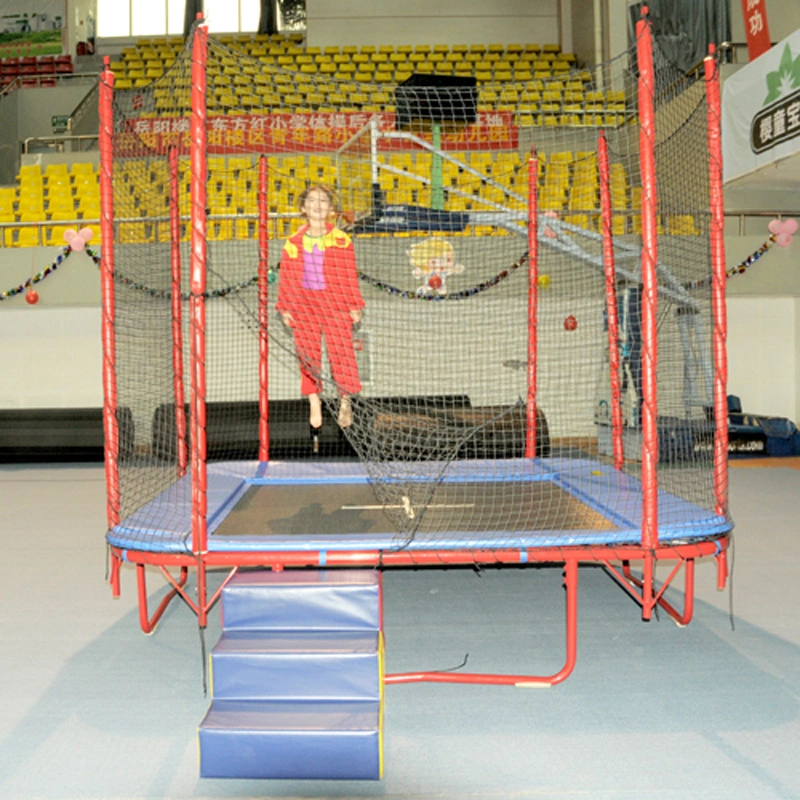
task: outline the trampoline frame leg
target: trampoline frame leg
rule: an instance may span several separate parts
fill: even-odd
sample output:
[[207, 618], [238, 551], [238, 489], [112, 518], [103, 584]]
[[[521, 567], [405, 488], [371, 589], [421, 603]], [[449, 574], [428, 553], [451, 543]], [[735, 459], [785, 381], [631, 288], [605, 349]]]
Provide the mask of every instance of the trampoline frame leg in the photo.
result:
[[515, 686], [519, 688], [547, 688], [563, 681], [573, 672], [577, 657], [577, 611], [578, 589], [578, 559], [567, 559], [564, 564], [564, 583], [566, 599], [566, 656], [564, 665], [560, 670], [549, 676], [515, 675], [447, 672], [426, 672], [389, 674], [384, 677], [385, 684], [423, 682], [482, 684]]
[[157, 565], [166, 582], [173, 587], [161, 601], [153, 615], [149, 616], [146, 575], [146, 563], [136, 563], [137, 586], [140, 626], [145, 635], [153, 632], [166, 609], [176, 597], [180, 597], [196, 615], [201, 629], [206, 627], [208, 613], [218, 600], [224, 587], [238, 570], [238, 565], [232, 568], [223, 582], [210, 599], [206, 599], [207, 590], [206, 575], [206, 567], [204, 563], [197, 567], [197, 601], [193, 600], [185, 590], [189, 573], [189, 566], [180, 565], [178, 577], [172, 575], [164, 565]]
[[[621, 587], [627, 591], [642, 608], [643, 619], [648, 620], [655, 608], [662, 608], [680, 627], [688, 625], [692, 618], [694, 609], [695, 575], [695, 558], [683, 558], [678, 560], [658, 591], [654, 592], [653, 577], [651, 573], [649, 591], [646, 591], [646, 580], [644, 576], [638, 577], [633, 574], [629, 561], [622, 561], [620, 569], [607, 561], [603, 562], [606, 571]], [[663, 595], [679, 572], [682, 565], [684, 569], [684, 607], [682, 613], [664, 599]]]
[[139, 616], [140, 626], [145, 635], [153, 632], [166, 609], [174, 598], [179, 595], [193, 608], [196, 608], [183, 591], [188, 579], [188, 567], [181, 566], [178, 578], [173, 577], [164, 567], [160, 567], [161, 572], [165, 575], [169, 584], [173, 587], [162, 600], [151, 618], [149, 614], [146, 581], [146, 565], [136, 563], [137, 586], [139, 606]]
[[122, 563], [122, 559], [112, 551], [109, 556], [110, 560], [110, 570], [109, 581], [112, 591], [112, 597], [117, 598], [121, 597], [121, 589], [120, 572]]

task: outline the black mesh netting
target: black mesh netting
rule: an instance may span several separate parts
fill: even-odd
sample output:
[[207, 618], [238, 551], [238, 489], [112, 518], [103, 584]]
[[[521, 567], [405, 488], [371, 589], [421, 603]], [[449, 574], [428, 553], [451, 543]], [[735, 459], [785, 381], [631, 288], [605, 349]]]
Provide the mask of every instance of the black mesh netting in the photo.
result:
[[[492, 87], [468, 81], [442, 86], [427, 80], [397, 85], [341, 82], [317, 69], [289, 69], [267, 45], [241, 52], [210, 38], [206, 70], [206, 175], [207, 274], [205, 352], [208, 462], [230, 463], [258, 459], [260, 378], [268, 378], [271, 459], [361, 459], [402, 546], [416, 539], [445, 545], [452, 532], [492, 527], [495, 531], [596, 529], [623, 525], [620, 475], [613, 470], [606, 299], [600, 215], [598, 137], [602, 127], [608, 143], [620, 349], [625, 477], [637, 478], [641, 456], [641, 182], [635, 52], [596, 68], [528, 82], [507, 104], [486, 109], [480, 101]], [[115, 92], [114, 175], [117, 380], [119, 406], [130, 410], [134, 432], [133, 453], [120, 464], [121, 519], [146, 508], [151, 531], [175, 524], [173, 487], [191, 471], [179, 454], [187, 444], [179, 406], [189, 415], [192, 336], [189, 296], [191, 226], [190, 111], [193, 42], [191, 38], [168, 71], [147, 87]], [[687, 504], [713, 510], [709, 208], [706, 83], [679, 73], [656, 51], [656, 163], [658, 219], [658, 467], [660, 523], [667, 525], [685, 520]], [[528, 153], [534, 144], [538, 161], [538, 300], [535, 416], [529, 409]], [[301, 194], [316, 183], [333, 189], [332, 230], [320, 239], [299, 235]], [[259, 300], [259, 175], [265, 163], [269, 277], [267, 362], [263, 362]], [[309, 404], [301, 392], [301, 366], [320, 387], [322, 427], [312, 436]], [[537, 471], [525, 460], [529, 420], [536, 418]], [[625, 509], [642, 506], [637, 480], [625, 480]], [[181, 272], [181, 301], [174, 298], [172, 273], [177, 251]], [[319, 336], [304, 325], [324, 329], [325, 349], [318, 361], [313, 351]], [[340, 289], [352, 269], [355, 288]], [[594, 500], [576, 510], [575, 497]], [[288, 307], [294, 328], [283, 321]]]

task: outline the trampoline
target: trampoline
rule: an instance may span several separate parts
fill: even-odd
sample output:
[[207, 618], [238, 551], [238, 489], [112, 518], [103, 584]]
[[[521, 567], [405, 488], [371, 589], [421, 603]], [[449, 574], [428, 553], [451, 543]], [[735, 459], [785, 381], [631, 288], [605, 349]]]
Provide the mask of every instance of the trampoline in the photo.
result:
[[[516, 549], [523, 564], [529, 548], [579, 548], [603, 545], [636, 546], [641, 544], [642, 483], [601, 463], [568, 459], [541, 459], [532, 463], [522, 459], [506, 463], [502, 482], [497, 479], [497, 463], [466, 462], [440, 486], [424, 509], [426, 517], [412, 540], [406, 542], [386, 515], [386, 506], [377, 502], [367, 471], [358, 463], [247, 462], [213, 466], [208, 489], [208, 554], [237, 552], [259, 554], [315, 553], [316, 566], [326, 565], [335, 552], [373, 551], [375, 557], [404, 553], [413, 563], [415, 551], [443, 551]], [[131, 516], [109, 533], [109, 544], [122, 549], [183, 553], [190, 547], [191, 481], [186, 478]], [[659, 528], [661, 547], [714, 540], [730, 531], [730, 520], [663, 492], [659, 501], [675, 506], [672, 523]], [[523, 499], [523, 506], [516, 506], [508, 527], [498, 527], [497, 506], [510, 496]], [[442, 529], [452, 509], [462, 510], [460, 517], [466, 524], [459, 530]], [[162, 519], [159, 531], [152, 530], [152, 519]], [[609, 479], [614, 482], [614, 491], [609, 493]]]
[[[452, 566], [563, 564], [566, 593], [566, 664], [549, 676], [471, 675], [467, 673], [419, 673], [386, 676], [387, 683], [416, 680], [551, 685], [565, 679], [574, 668], [577, 651], [577, 612], [578, 566], [582, 563], [599, 564], [645, 608], [659, 606], [681, 625], [688, 624], [693, 613], [694, 561], [709, 556], [717, 558], [720, 589], [727, 576], [726, 553], [732, 526], [729, 519], [661, 491], [658, 502], [672, 506], [671, 523], [660, 528], [657, 548], [642, 548], [642, 488], [639, 480], [598, 462], [557, 459], [510, 460], [504, 473], [515, 477], [490, 485], [497, 468], [478, 461], [465, 462], [440, 490], [447, 495], [441, 503], [435, 492], [426, 510], [427, 515], [412, 541], [403, 540], [376, 499], [366, 470], [358, 463], [241, 462], [209, 466], [207, 551], [203, 555], [204, 568], [229, 567], [228, 580], [241, 567], [290, 568]], [[142, 630], [152, 631], [172, 598], [180, 594], [201, 615], [205, 609], [184, 593], [188, 569], [197, 567], [198, 559], [191, 551], [191, 481], [186, 477], [107, 534], [114, 555], [112, 583], [119, 592], [119, 569], [124, 561], [137, 564]], [[643, 589], [647, 585], [632, 573], [631, 562], [674, 561], [672, 573], [650, 597]], [[152, 616], [147, 608], [146, 565], [157, 565], [174, 587]], [[510, 493], [526, 499], [506, 528], [497, 527], [494, 501]], [[684, 609], [676, 610], [663, 596], [682, 566], [685, 572]], [[454, 504], [469, 511], [461, 517], [469, 522], [459, 530], [442, 530], [442, 520]], [[168, 567], [180, 567], [180, 576], [174, 578]], [[163, 521], [158, 530], [151, 528], [154, 517]], [[608, 492], [608, 479], [614, 482], [614, 492]]]
[[[206, 123], [208, 59], [248, 61], [197, 28], [171, 69], [170, 86], [192, 86], [181, 142], [138, 134], [141, 111], [157, 106], [149, 88], [115, 94], [108, 69], [100, 83], [104, 383], [110, 584], [119, 595], [124, 564], [136, 567], [141, 630], [150, 633], [176, 597], [196, 614], [201, 631], [227, 583], [241, 570], [385, 569], [448, 566], [553, 566], [564, 571], [566, 650], [563, 666], [545, 676], [427, 672], [385, 676], [385, 682], [431, 681], [550, 686], [565, 680], [576, 664], [579, 566], [600, 565], [639, 604], [644, 621], [661, 609], [681, 626], [693, 617], [695, 561], [715, 558], [719, 588], [725, 586], [732, 522], [728, 513], [723, 214], [719, 144], [719, 89], [714, 59], [701, 78], [675, 74], [640, 27], [639, 50], [604, 68], [601, 85], [629, 85], [631, 57], [639, 57], [638, 85], [626, 100], [632, 113], [611, 131], [571, 130], [541, 179], [537, 151], [532, 147], [525, 171], [516, 168], [513, 154], [452, 174], [451, 201], [487, 204], [487, 212], [440, 209], [392, 231], [353, 227], [336, 235], [372, 272], [360, 275], [369, 329], [352, 336], [364, 390], [352, 395], [352, 420], [340, 431], [333, 427], [342, 392], [321, 366], [327, 445], [344, 437], [360, 459], [318, 459], [308, 439], [308, 415], [279, 432], [276, 408], [298, 401], [299, 356], [276, 308], [273, 284], [282, 280], [269, 261], [270, 246], [286, 235], [284, 195], [304, 190], [311, 170], [325, 171], [305, 150], [300, 166], [288, 140], [271, 139], [269, 154], [260, 139], [210, 137]], [[445, 193], [442, 142], [393, 138], [382, 155], [374, 121], [335, 151], [339, 195], [350, 220], [364, 220], [381, 188], [377, 159], [390, 160], [392, 147], [413, 147], [441, 206]], [[459, 236], [449, 248], [434, 291], [419, 293], [409, 258], [413, 236], [438, 237], [445, 229]], [[571, 178], [575, 204], [580, 186], [598, 183], [595, 221], [544, 211], [559, 195], [547, 181]], [[641, 207], [630, 225], [611, 208], [613, 175], [636, 183]], [[147, 576], [154, 566], [168, 585], [155, 610], [149, 609]], [[683, 608], [677, 608], [665, 596], [683, 575]], [[150, 238], [131, 238], [144, 213], [153, 228]], [[208, 571], [223, 571], [222, 586], [210, 592]], [[181, 190], [191, 185], [190, 213], [181, 213]], [[661, 211], [683, 221], [664, 228]], [[284, 459], [296, 439], [298, 456]]]

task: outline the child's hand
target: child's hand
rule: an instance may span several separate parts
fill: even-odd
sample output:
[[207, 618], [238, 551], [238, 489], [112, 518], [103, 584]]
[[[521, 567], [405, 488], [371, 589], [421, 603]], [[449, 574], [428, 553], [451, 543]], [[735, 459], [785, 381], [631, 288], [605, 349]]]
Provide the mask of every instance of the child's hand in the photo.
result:
[[283, 322], [287, 327], [292, 328], [294, 327], [294, 320], [291, 313], [286, 312], [282, 312], [281, 315]]
[[354, 325], [359, 323], [362, 318], [362, 313], [361, 309], [354, 309], [349, 312], [352, 321]]

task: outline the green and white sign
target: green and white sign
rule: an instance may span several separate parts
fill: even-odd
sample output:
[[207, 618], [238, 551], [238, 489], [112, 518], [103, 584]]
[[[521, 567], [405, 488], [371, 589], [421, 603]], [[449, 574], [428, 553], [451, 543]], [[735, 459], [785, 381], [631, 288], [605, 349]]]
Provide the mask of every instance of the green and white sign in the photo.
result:
[[797, 31], [728, 78], [723, 85], [722, 98], [722, 131], [724, 179], [727, 183], [800, 151], [800, 31]]
[[52, 132], [55, 134], [62, 134], [67, 132], [68, 129], [69, 115], [55, 115], [51, 117]]

